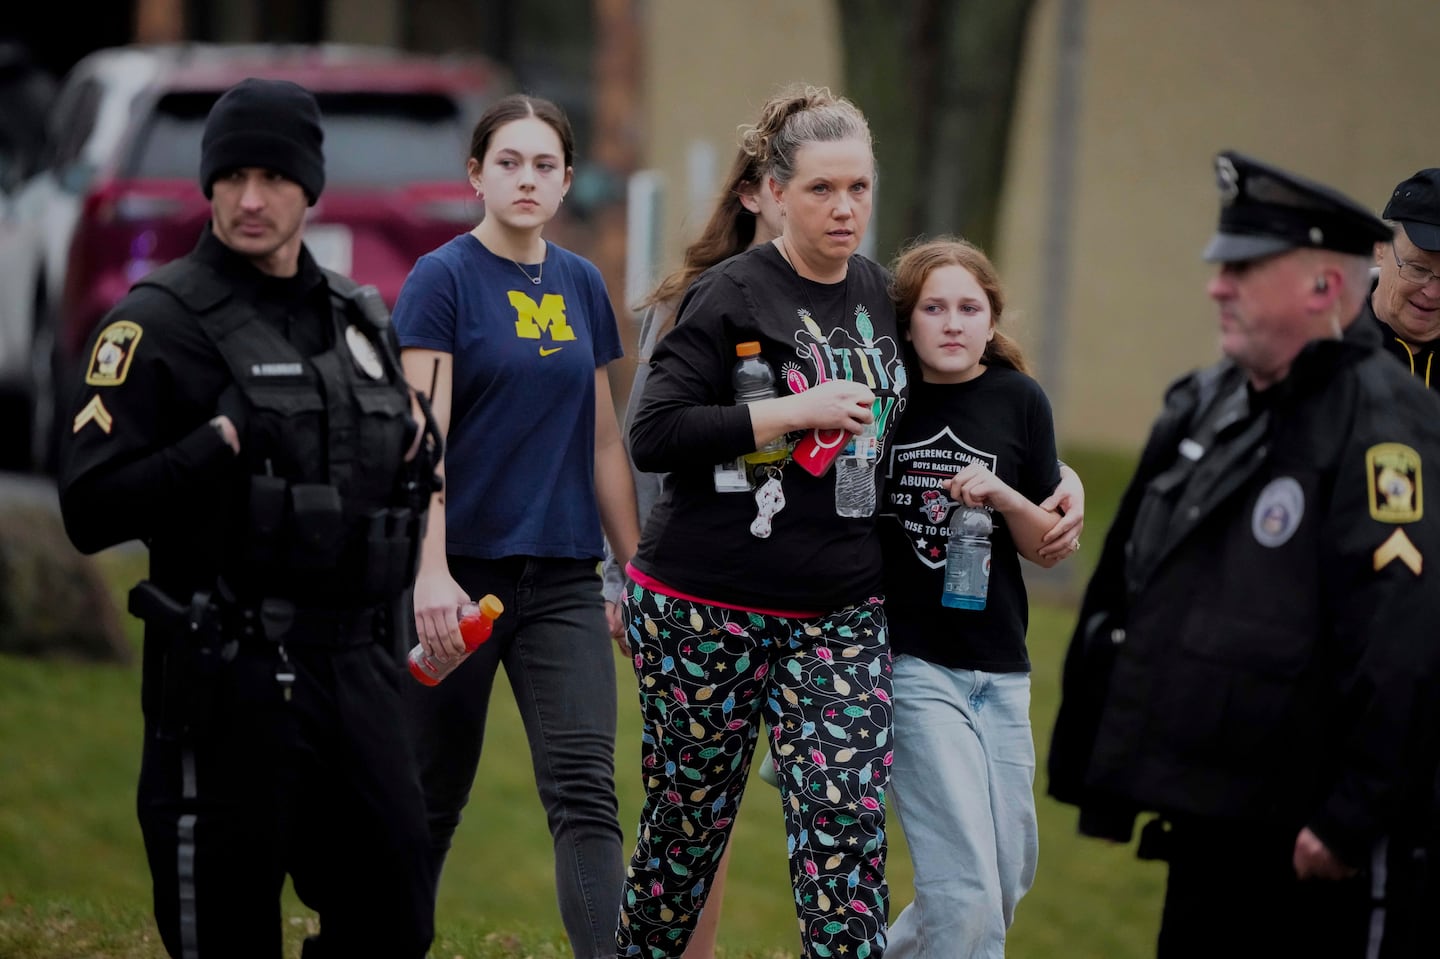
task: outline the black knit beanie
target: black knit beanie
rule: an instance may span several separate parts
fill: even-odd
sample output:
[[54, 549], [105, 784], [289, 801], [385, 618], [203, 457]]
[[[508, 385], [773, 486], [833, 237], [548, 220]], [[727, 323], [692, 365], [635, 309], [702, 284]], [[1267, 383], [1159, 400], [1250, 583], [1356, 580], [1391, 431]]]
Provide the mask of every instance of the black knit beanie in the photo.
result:
[[200, 182], [207, 200], [212, 194], [212, 183], [224, 173], [244, 167], [261, 167], [278, 173], [300, 184], [313, 206], [323, 189], [325, 177], [319, 107], [311, 92], [290, 81], [249, 78], [233, 86], [216, 101], [207, 118], [202, 139]]

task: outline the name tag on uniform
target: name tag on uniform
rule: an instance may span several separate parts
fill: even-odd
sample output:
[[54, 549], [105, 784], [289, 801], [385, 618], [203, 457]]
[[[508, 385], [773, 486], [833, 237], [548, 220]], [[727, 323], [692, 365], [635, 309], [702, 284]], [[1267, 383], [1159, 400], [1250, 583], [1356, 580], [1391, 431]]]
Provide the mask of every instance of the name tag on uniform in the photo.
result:
[[250, 371], [252, 377], [288, 377], [304, 375], [304, 368], [302, 363], [286, 362], [288, 363], [268, 363], [252, 364]]

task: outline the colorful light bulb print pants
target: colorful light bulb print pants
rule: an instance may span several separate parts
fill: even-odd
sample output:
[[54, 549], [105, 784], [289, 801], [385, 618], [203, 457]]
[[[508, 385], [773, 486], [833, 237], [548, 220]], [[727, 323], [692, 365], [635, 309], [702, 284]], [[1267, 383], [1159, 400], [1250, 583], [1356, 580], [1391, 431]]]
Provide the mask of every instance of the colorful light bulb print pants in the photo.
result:
[[631, 585], [625, 603], [626, 629], [634, 656], [642, 711], [642, 761], [645, 795], [634, 854], [628, 870], [617, 935], [618, 955], [654, 959], [681, 955], [702, 909], [741, 800], [762, 718], [769, 722], [779, 772], [792, 882], [805, 956], [869, 959], [883, 955], [887, 913], [885, 797], [891, 762], [891, 670], [884, 609], [877, 598], [815, 618], [790, 618], [698, 604]]

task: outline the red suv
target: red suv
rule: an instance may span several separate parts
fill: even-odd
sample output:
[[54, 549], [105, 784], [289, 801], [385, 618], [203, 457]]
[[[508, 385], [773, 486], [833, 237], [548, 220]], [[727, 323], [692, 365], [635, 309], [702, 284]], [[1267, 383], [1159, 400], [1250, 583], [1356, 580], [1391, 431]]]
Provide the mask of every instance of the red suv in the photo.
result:
[[[53, 315], [52, 394], [65, 400], [86, 359], [81, 354], [91, 330], [133, 283], [156, 267], [191, 250], [210, 212], [197, 183], [202, 128], [212, 103], [227, 88], [249, 75], [292, 80], [314, 92], [322, 112], [327, 184], [310, 213], [304, 240], [321, 264], [376, 286], [391, 305], [417, 257], [475, 224], [482, 210], [464, 174], [472, 126], [485, 105], [511, 88], [507, 77], [485, 60], [437, 58], [373, 48], [334, 46], [196, 46], [165, 49], [166, 62], [134, 103], [112, 163], [97, 170], [84, 195], [69, 247], [62, 291]], [[55, 437], [54, 409], [37, 395], [36, 435]]]

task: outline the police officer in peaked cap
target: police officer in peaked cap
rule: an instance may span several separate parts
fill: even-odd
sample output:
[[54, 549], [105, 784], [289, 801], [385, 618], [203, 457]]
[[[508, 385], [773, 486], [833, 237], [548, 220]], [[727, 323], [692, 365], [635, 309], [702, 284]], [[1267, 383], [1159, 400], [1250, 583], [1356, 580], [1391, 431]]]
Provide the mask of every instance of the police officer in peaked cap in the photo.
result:
[[1436, 956], [1428, 910], [1417, 914], [1424, 826], [1440, 736], [1440, 517], [1424, 495], [1426, 478], [1440, 465], [1440, 424], [1424, 386], [1383, 353], [1375, 326], [1357, 321], [1369, 291], [1368, 266], [1376, 244], [1391, 236], [1384, 223], [1335, 189], [1229, 150], [1214, 159], [1220, 204], [1218, 228], [1203, 254], [1216, 268], [1207, 291], [1216, 306], [1222, 360], [1171, 385], [1087, 588], [1064, 668], [1062, 698], [1048, 762], [1050, 794], [1079, 808], [1081, 833], [1126, 842], [1144, 814], [1138, 853], [1170, 864], [1157, 953], [1158, 957]]
[[145, 621], [142, 691], [145, 730], [137, 806], [153, 879], [155, 917], [166, 949], [173, 957], [281, 957], [280, 889], [288, 872], [301, 900], [319, 913], [320, 932], [306, 941], [304, 957], [424, 957], [432, 938], [429, 843], [415, 763], [398, 718], [397, 613], [413, 575], [438, 446], [403, 378], [384, 306], [374, 293], [318, 266], [303, 242], [303, 221], [324, 187], [321, 116], [313, 95], [293, 83], [249, 78], [221, 95], [203, 132], [200, 184], [212, 214], [193, 252], [143, 278], [98, 325], [63, 443], [59, 495], [68, 534], [85, 553], [137, 538], [149, 546], [150, 576], [130, 593], [130, 610]]

